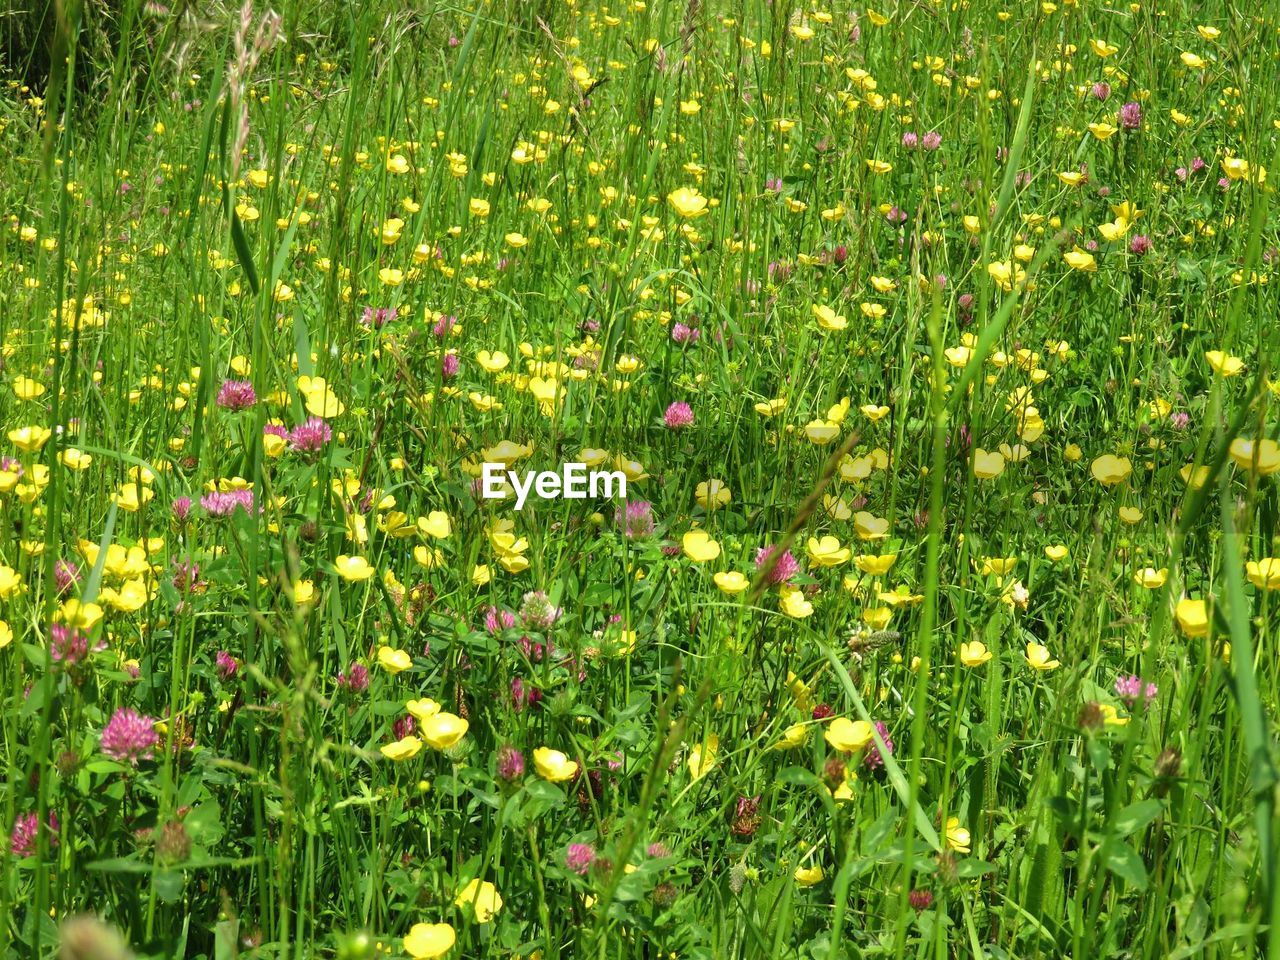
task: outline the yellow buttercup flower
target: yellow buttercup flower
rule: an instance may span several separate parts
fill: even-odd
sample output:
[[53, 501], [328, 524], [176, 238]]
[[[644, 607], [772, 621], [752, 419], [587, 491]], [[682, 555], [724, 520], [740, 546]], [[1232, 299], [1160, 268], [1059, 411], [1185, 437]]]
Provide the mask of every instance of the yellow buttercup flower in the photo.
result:
[[668, 194], [668, 202], [680, 217], [690, 219], [698, 217], [708, 212], [709, 201], [694, 188], [682, 187]]
[[1097, 481], [1105, 486], [1113, 486], [1123, 482], [1132, 474], [1132, 467], [1130, 461], [1126, 458], [1106, 454], [1095, 459], [1092, 463], [1090, 469], [1092, 475]]
[[420, 721], [421, 738], [434, 749], [443, 751], [455, 746], [466, 734], [469, 728], [469, 722], [451, 713], [437, 712]]
[[973, 473], [979, 479], [992, 479], [999, 476], [1004, 470], [1006, 465], [1005, 457], [997, 451], [988, 451], [975, 447], [973, 455]]
[[1233, 462], [1241, 469], [1264, 475], [1269, 475], [1280, 470], [1280, 446], [1273, 440], [1266, 438], [1257, 441], [1237, 438], [1230, 443], [1228, 452]]
[[503, 902], [495, 886], [491, 882], [473, 879], [459, 891], [454, 900], [455, 906], [473, 911], [476, 922], [482, 924], [488, 923], [501, 910]]
[[824, 878], [824, 872], [821, 864], [814, 864], [808, 867], [796, 867], [792, 875], [799, 886], [806, 887], [813, 886], [821, 882]]
[[1207, 605], [1204, 600], [1196, 600], [1185, 598], [1178, 602], [1175, 609], [1175, 616], [1178, 624], [1183, 633], [1190, 637], [1203, 637], [1209, 634], [1209, 622]]
[[568, 758], [564, 753], [547, 747], [538, 747], [533, 753], [535, 769], [539, 776], [551, 782], [563, 782], [573, 778], [578, 770], [577, 762]]
[[708, 774], [716, 766], [719, 741], [717, 734], [709, 734], [703, 741], [695, 745], [690, 751], [686, 763], [692, 781], [696, 782]]
[[412, 665], [412, 659], [408, 652], [382, 644], [377, 653], [378, 664], [389, 673], [394, 675], [409, 669]]
[[409, 932], [403, 939], [404, 950], [415, 960], [433, 960], [443, 956], [451, 950], [457, 940], [454, 928], [448, 923], [429, 924], [424, 922], [412, 925]]
[[1212, 369], [1224, 377], [1231, 377], [1242, 373], [1245, 369], [1244, 361], [1239, 357], [1230, 355], [1220, 350], [1212, 350], [1205, 353], [1206, 359]]
[[362, 557], [356, 556], [338, 555], [335, 560], [335, 567], [339, 576], [343, 579], [353, 583], [367, 580], [376, 573], [376, 569]]
[[1161, 589], [1167, 581], [1168, 571], [1167, 567], [1158, 569], [1147, 567], [1134, 572], [1133, 579], [1135, 584], [1149, 590]]
[[1035, 671], [1046, 672], [1056, 669], [1061, 665], [1060, 661], [1053, 659], [1047, 647], [1034, 642], [1027, 642], [1025, 652], [1026, 661]]
[[1094, 272], [1097, 268], [1096, 261], [1092, 254], [1077, 248], [1063, 255], [1064, 262], [1073, 270], [1085, 272]]
[[814, 607], [806, 597], [804, 591], [790, 584], [782, 584], [779, 588], [779, 606], [783, 613], [795, 619], [805, 619], [813, 613]]
[[408, 735], [393, 743], [384, 745], [380, 749], [380, 753], [389, 760], [398, 761], [412, 758], [420, 752], [423, 742], [417, 737], [413, 735]]
[[1270, 590], [1280, 589], [1280, 558], [1267, 557], [1254, 561], [1249, 561], [1246, 565], [1247, 577], [1252, 584], [1259, 589]]
[[712, 576], [716, 587], [726, 594], [735, 595], [744, 592], [750, 585], [749, 579], [739, 571], [730, 571], [726, 572], [718, 572]]
[[959, 853], [968, 854], [971, 849], [971, 836], [969, 830], [961, 825], [958, 817], [951, 816], [947, 821], [945, 831], [946, 847]]
[[836, 750], [845, 753], [857, 752], [868, 746], [874, 739], [873, 728], [871, 724], [861, 719], [854, 721], [844, 717], [836, 717], [827, 726], [823, 739]]
[[993, 656], [982, 641], [973, 640], [963, 643], [960, 648], [959, 655], [962, 665], [971, 668], [981, 666], [988, 662]]
[[819, 538], [809, 537], [807, 544], [807, 550], [812, 566], [821, 567], [833, 567], [847, 563], [851, 556], [851, 551], [846, 547], [842, 547], [838, 539], [830, 534]]
[[38, 452], [45, 444], [52, 435], [52, 430], [38, 425], [32, 425], [8, 430], [7, 436], [10, 442], [22, 452]]
[[696, 529], [688, 532], [682, 537], [682, 548], [686, 556], [694, 562], [699, 563], [709, 562], [719, 556], [721, 551], [720, 546], [705, 530]]

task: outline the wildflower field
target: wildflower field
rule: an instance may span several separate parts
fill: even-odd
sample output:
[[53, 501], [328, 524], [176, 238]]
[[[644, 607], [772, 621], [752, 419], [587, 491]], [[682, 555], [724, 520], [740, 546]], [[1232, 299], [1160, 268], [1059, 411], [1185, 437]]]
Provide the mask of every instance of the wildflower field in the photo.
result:
[[[1183, 0], [1012, 2], [721, 0], [291, 0], [169, 5], [131, 0], [24, 0], [0, 14], [0, 954], [16, 958], [707, 958], [1280, 958], [1280, 843], [1275, 736], [1280, 618], [1280, 249], [1280, 8]], [[531, 476], [569, 463], [607, 480], [578, 498]]]

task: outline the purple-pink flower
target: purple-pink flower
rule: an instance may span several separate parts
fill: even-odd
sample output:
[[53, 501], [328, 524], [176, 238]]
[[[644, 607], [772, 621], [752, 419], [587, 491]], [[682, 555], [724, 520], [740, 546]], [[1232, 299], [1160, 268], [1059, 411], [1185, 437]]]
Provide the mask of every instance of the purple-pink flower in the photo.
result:
[[318, 454], [332, 437], [332, 429], [323, 419], [316, 417], [310, 417], [304, 422], [294, 427], [286, 436], [291, 449], [308, 457], [312, 457]]
[[208, 493], [201, 498], [200, 505], [211, 517], [220, 518], [230, 517], [236, 510], [243, 510], [247, 513], [252, 513], [254, 506], [254, 496], [251, 490], [233, 490], [231, 491], [216, 491]]
[[252, 407], [257, 401], [256, 394], [252, 385], [249, 381], [237, 380], [227, 380], [222, 385], [217, 395], [216, 400], [217, 405], [233, 412], [241, 411]]
[[782, 552], [774, 563], [772, 559], [777, 549], [775, 545], [759, 548], [755, 560], [757, 570], [770, 570], [766, 580], [772, 585], [780, 585], [788, 582], [798, 574], [800, 568], [798, 562], [789, 550]]
[[652, 506], [648, 501], [628, 501], [615, 510], [615, 522], [622, 527], [623, 535], [629, 539], [639, 539], [651, 535], [655, 528]]
[[140, 760], [152, 756], [159, 738], [154, 728], [155, 719], [138, 713], [129, 707], [122, 707], [117, 709], [103, 730], [100, 741], [101, 750], [109, 758], [136, 766]]
[[[10, 852], [19, 859], [30, 856], [36, 852], [39, 833], [39, 820], [36, 812], [30, 812], [17, 817], [11, 832], [10, 843]], [[47, 831], [49, 835], [49, 847], [54, 849], [58, 844], [59, 822], [55, 812], [50, 810], [47, 815]]]
[[575, 873], [582, 875], [588, 873], [596, 858], [596, 851], [590, 844], [575, 843], [568, 846], [565, 857], [565, 867]]
[[678, 401], [670, 404], [664, 415], [664, 423], [670, 429], [681, 429], [692, 425], [694, 421], [694, 414], [688, 403]]
[[1132, 675], [1118, 677], [1115, 683], [1115, 691], [1121, 699], [1132, 705], [1140, 700], [1144, 700], [1149, 704], [1158, 695], [1158, 686], [1153, 683], [1146, 683], [1138, 676]]

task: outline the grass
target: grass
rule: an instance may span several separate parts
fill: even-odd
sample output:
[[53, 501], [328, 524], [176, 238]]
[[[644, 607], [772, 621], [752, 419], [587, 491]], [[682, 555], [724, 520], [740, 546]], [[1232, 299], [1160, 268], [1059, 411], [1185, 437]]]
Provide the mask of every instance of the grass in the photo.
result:
[[[1196, 4], [887, 4], [874, 9], [749, 3], [396, 3], [185, 6], [67, 2], [6, 13], [0, 117], [0, 769], [6, 830], [0, 909], [5, 956], [274, 957], [1280, 957], [1273, 590], [1280, 589], [1274, 178], [1279, 168], [1274, 9], [1219, 13]], [[622, 500], [484, 500], [477, 488], [482, 462], [525, 470], [581, 462], [627, 475]]]

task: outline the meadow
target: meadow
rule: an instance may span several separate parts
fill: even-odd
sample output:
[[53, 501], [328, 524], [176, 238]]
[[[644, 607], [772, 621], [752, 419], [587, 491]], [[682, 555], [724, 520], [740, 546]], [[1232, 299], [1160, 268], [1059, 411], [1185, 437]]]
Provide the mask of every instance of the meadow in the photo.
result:
[[[12, 958], [850, 958], [1280, 958], [1280, 849], [1276, 757], [1280, 564], [1280, 245], [1280, 10], [1270, 3], [876, 0], [875, 5], [753, 0], [280, 0], [279, 5], [25, 0], [0, 14], [0, 950]], [[625, 477], [626, 496], [486, 498], [483, 466], [555, 472], [571, 462]]]

